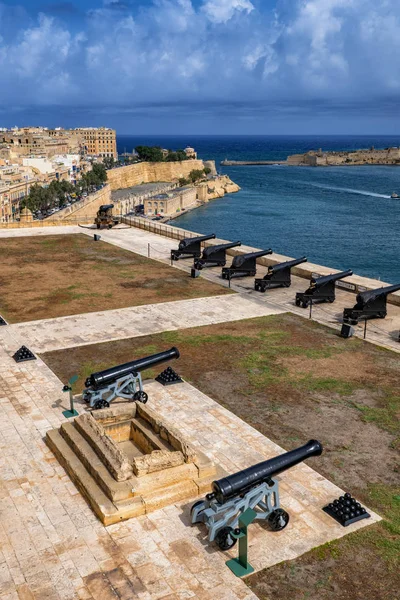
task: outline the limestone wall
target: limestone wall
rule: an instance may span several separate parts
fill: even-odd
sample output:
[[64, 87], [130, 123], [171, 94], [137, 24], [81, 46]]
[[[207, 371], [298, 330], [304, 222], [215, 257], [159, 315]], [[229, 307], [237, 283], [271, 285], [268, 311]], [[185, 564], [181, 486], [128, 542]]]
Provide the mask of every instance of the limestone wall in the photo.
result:
[[49, 222], [52, 224], [56, 224], [55, 222], [67, 220], [73, 218], [78, 220], [84, 218], [88, 218], [92, 219], [95, 217], [98, 210], [101, 205], [111, 203], [111, 190], [110, 185], [106, 184], [104, 187], [93, 194], [88, 195], [88, 197], [72, 204], [71, 206], [61, 210], [46, 219], [45, 222]]
[[[162, 181], [167, 182], [177, 180], [182, 177], [187, 177], [192, 170], [203, 170], [205, 165], [202, 160], [189, 160], [180, 162], [166, 162], [156, 163], [142, 162], [113, 169], [108, 171], [108, 181], [112, 191], [146, 183]], [[211, 161], [207, 161], [207, 166], [210, 166]]]

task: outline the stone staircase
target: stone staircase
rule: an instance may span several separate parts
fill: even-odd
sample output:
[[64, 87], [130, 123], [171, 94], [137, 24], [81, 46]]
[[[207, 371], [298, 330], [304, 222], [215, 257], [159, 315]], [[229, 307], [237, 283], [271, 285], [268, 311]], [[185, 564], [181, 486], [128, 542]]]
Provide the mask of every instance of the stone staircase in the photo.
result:
[[182, 464], [140, 476], [134, 476], [124, 481], [117, 481], [113, 476], [79, 426], [79, 417], [73, 421], [63, 423], [59, 429], [49, 430], [46, 436], [46, 442], [79, 490], [86, 499], [99, 519], [106, 525], [148, 513], [155, 510], [208, 492], [211, 488], [211, 483], [216, 477], [216, 469], [206, 456], [196, 451], [195, 462]]

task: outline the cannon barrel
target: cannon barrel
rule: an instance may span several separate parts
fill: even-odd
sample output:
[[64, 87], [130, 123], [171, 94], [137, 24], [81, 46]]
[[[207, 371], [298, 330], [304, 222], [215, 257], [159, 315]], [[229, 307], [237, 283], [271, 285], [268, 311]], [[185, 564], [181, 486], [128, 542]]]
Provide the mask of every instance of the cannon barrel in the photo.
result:
[[323, 276], [316, 278], [312, 277], [311, 282], [312, 284], [321, 285], [332, 281], [336, 281], [341, 279], [352, 275], [353, 273], [351, 269], [345, 271], [328, 275]]
[[307, 262], [307, 257], [303, 256], [303, 257], [296, 259], [273, 265], [268, 266], [268, 274], [276, 273], [282, 270], [287, 268], [291, 268], [305, 262]]
[[207, 235], [190, 238], [185, 238], [179, 241], [179, 250], [183, 250], [194, 243], [200, 243], [211, 239], [215, 239], [216, 235], [214, 234], [211, 234]]
[[380, 296], [386, 296], [390, 293], [396, 292], [396, 291], [400, 290], [400, 284], [396, 284], [389, 286], [383, 287], [372, 290], [361, 292], [356, 296], [357, 305], [364, 305], [374, 299]]
[[230, 242], [230, 243], [211, 246], [208, 247], [203, 250], [203, 258], [206, 258], [212, 255], [212, 254], [221, 250], [226, 250], [234, 247], [241, 246], [241, 241], [236, 241], [238, 242]]
[[114, 208], [114, 204], [109, 204], [107, 205], [101, 205], [99, 208], [99, 212], [108, 210]]
[[233, 497], [246, 492], [257, 485], [266, 482], [275, 476], [305, 460], [313, 456], [320, 456], [323, 450], [321, 443], [316, 440], [311, 440], [304, 445], [281, 455], [257, 464], [253, 466], [221, 479], [213, 482], [212, 487], [213, 493], [218, 503], [223, 504], [229, 499]]
[[236, 268], [242, 266], [247, 260], [256, 259], [263, 256], [270, 254], [272, 254], [272, 249], [266, 249], [268, 250], [263, 250], [255, 252], [247, 253], [240, 255], [235, 256], [232, 262], [232, 268]]
[[96, 389], [106, 385], [111, 382], [132, 372], [139, 372], [156, 365], [177, 358], [181, 355], [176, 347], [173, 347], [169, 350], [158, 353], [120, 365], [95, 373], [93, 373], [87, 378], [85, 383], [86, 387], [92, 387]]

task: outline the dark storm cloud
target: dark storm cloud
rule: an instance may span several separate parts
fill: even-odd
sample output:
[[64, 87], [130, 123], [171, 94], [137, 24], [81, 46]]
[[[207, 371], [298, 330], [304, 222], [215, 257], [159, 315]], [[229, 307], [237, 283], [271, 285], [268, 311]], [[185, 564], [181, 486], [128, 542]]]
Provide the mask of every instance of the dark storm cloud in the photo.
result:
[[82, 17], [72, 22], [67, 18], [79, 9], [71, 1], [45, 5], [35, 19], [27, 18], [22, 8], [0, 5], [0, 68], [4, 82], [0, 104], [38, 111], [43, 107], [59, 107], [70, 114], [73, 108], [80, 115], [116, 115], [136, 118], [189, 117], [260, 119], [266, 117], [336, 117], [344, 113], [348, 118], [365, 116], [393, 118], [397, 116], [400, 93], [400, 62], [393, 59], [400, 52], [400, 5], [383, 0], [379, 3], [369, 0], [277, 0], [266, 2], [245, 0], [156, 0], [141, 2], [128, 0], [96, 2], [92, 0], [85, 16], [85, 2], [79, 3]]

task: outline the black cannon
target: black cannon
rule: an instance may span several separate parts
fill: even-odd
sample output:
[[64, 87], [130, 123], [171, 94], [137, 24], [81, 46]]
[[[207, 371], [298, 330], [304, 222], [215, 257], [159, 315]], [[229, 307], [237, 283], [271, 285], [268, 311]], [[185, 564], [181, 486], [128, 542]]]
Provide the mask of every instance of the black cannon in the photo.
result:
[[194, 269], [199, 270], [203, 269], [204, 267], [225, 266], [226, 262], [226, 250], [239, 246], [241, 246], [241, 241], [236, 241], [238, 242], [233, 242], [211, 246], [204, 248], [201, 258], [195, 259], [194, 264]]
[[98, 210], [94, 222], [96, 224], [97, 230], [104, 226], [110, 229], [114, 226], [118, 224], [118, 219], [114, 218], [111, 210], [115, 207], [112, 203], [107, 205], [101, 205]]
[[325, 302], [327, 301], [331, 303], [335, 301], [335, 282], [353, 274], [351, 270], [341, 272], [316, 278], [312, 276], [309, 288], [304, 292], [297, 292], [295, 300], [296, 305], [305, 308], [311, 303], [320, 302]]
[[261, 279], [255, 279], [255, 291], [265, 292], [267, 288], [278, 287], [290, 287], [291, 283], [291, 268], [307, 261], [305, 256], [300, 258], [269, 266], [267, 274]]
[[91, 408], [99, 409], [108, 407], [113, 400], [117, 397], [125, 398], [131, 400], [146, 403], [148, 399], [147, 395], [143, 390], [142, 380], [140, 372], [148, 368], [153, 367], [170, 360], [179, 358], [180, 354], [176, 347], [172, 347], [171, 349], [104, 370], [90, 375], [85, 382], [86, 387], [83, 392], [83, 399], [89, 404]]
[[387, 314], [387, 298], [388, 294], [400, 290], [400, 284], [383, 287], [373, 290], [358, 293], [355, 306], [352, 308], [345, 308], [343, 314], [343, 320], [345, 323], [356, 324], [360, 319], [379, 318], [385, 318]]
[[240, 516], [249, 508], [257, 511], [256, 519], [266, 520], [273, 531], [280, 531], [289, 523], [289, 514], [280, 507], [278, 482], [274, 477], [286, 470], [311, 457], [321, 455], [323, 449], [321, 443], [315, 440], [310, 440], [307, 444], [281, 455], [257, 464], [234, 474], [213, 482], [212, 487], [212, 493], [206, 495], [205, 499], [197, 502], [191, 507], [191, 524], [204, 523], [208, 530], [208, 537], [210, 542], [215, 540], [221, 550], [227, 550], [235, 544], [236, 540], [232, 535], [238, 524]]
[[256, 273], [256, 262], [257, 258], [270, 254], [272, 254], [272, 249], [269, 249], [256, 252], [247, 253], [240, 255], [235, 256], [230, 267], [222, 268], [222, 279], [230, 279], [234, 276], [254, 276]]
[[187, 238], [180, 240], [178, 250], [171, 250], [171, 260], [177, 261], [180, 258], [199, 258], [201, 255], [201, 243], [211, 239], [215, 239], [215, 234], [206, 235], [192, 238]]

